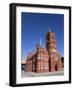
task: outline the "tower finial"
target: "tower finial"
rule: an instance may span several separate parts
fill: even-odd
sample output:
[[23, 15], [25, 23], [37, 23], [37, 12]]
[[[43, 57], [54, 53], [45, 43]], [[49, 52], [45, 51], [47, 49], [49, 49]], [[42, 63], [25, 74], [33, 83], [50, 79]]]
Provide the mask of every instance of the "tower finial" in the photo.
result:
[[42, 45], [41, 42], [41, 37], [40, 40], [40, 47]]
[[48, 28], [49, 32], [51, 32], [51, 29], [49, 25]]

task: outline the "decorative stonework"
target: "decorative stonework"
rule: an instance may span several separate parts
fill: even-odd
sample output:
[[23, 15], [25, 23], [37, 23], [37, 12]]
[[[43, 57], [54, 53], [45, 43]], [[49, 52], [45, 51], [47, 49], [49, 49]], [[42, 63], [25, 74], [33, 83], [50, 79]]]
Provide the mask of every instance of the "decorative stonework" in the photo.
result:
[[[43, 72], [49, 72], [58, 71], [62, 71], [63, 69], [63, 67], [61, 57], [58, 53], [56, 49], [56, 40], [55, 33], [53, 32], [51, 32], [51, 29], [46, 35], [46, 49], [41, 46], [43, 45], [39, 44], [38, 46], [37, 44], [37, 48], [36, 52], [32, 53], [30, 53], [27, 57], [26, 63], [26, 67], [25, 70], [27, 71], [40, 73]], [[41, 43], [41, 39], [40, 42]]]

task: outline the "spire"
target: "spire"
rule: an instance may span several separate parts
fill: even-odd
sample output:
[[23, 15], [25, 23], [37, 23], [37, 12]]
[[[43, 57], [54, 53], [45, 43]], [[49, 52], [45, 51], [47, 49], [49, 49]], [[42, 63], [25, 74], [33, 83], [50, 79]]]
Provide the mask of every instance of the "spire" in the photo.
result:
[[40, 47], [42, 45], [41, 42], [41, 37], [40, 40]]
[[49, 32], [51, 32], [51, 29], [49, 25], [48, 28]]

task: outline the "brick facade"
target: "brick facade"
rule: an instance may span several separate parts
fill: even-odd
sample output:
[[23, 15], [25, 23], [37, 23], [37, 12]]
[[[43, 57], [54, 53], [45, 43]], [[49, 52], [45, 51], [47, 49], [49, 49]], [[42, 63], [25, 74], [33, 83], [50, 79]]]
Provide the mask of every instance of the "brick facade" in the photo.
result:
[[31, 53], [27, 56], [26, 65], [26, 71], [35, 72], [39, 73], [44, 72], [48, 72], [59, 71], [63, 70], [63, 67], [61, 57], [58, 53], [56, 49], [56, 40], [55, 33], [54, 33], [50, 31], [50, 33], [49, 31], [46, 35], [46, 49], [42, 47], [43, 46], [39, 44], [38, 46], [37, 44], [37, 48], [36, 52], [32, 53]]

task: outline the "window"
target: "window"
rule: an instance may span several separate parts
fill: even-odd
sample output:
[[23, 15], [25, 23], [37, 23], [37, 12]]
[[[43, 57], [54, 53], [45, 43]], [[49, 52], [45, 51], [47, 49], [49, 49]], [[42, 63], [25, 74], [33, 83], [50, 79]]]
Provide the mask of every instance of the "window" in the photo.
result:
[[37, 65], [40, 65], [42, 63], [38, 62]]
[[39, 55], [38, 59], [41, 59]]
[[38, 64], [38, 68], [39, 67], [42, 65]]
[[43, 70], [43, 67], [41, 67], [41, 70]]
[[40, 67], [37, 69], [40, 70]]
[[43, 56], [40, 58], [43, 59]]

